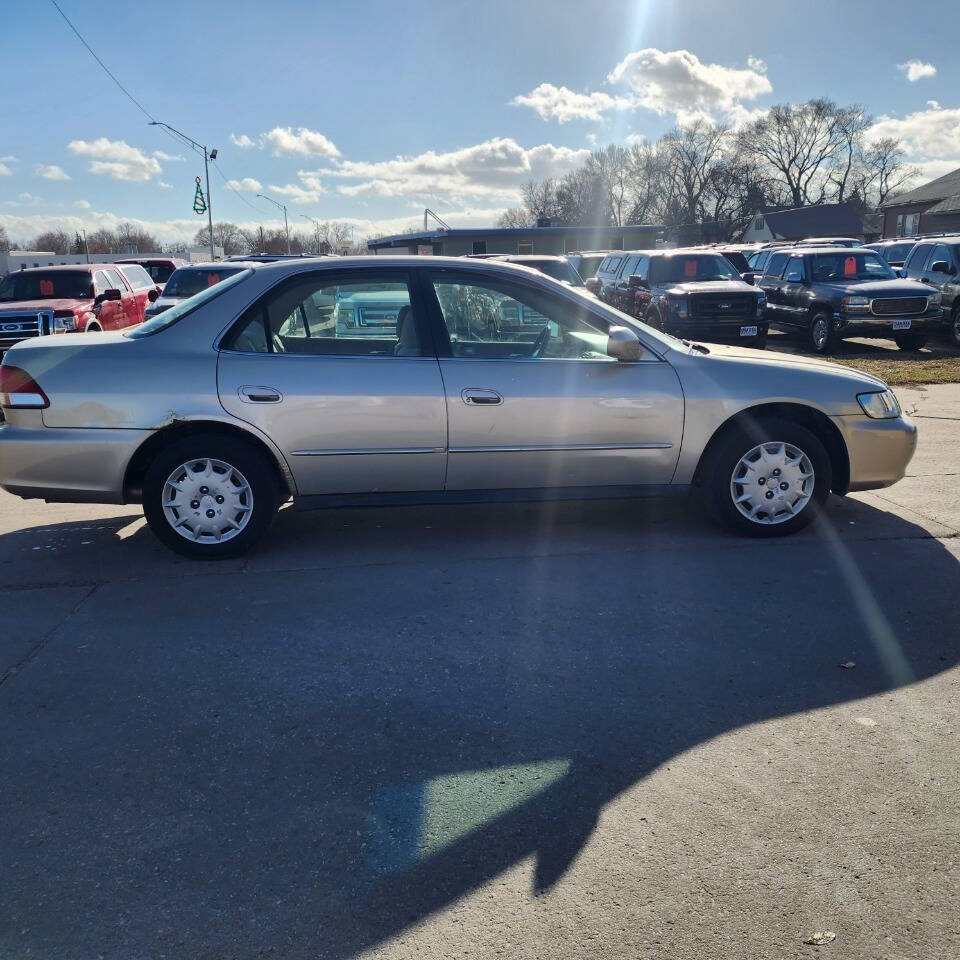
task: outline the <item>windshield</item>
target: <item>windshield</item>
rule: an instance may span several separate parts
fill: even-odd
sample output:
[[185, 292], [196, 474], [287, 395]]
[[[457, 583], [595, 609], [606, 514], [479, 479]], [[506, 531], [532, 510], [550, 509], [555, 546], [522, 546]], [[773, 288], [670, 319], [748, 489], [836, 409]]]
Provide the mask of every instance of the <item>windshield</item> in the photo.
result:
[[162, 295], [166, 297], [188, 298], [220, 282], [226, 278], [241, 272], [245, 268], [229, 266], [210, 266], [208, 267], [190, 267], [177, 269], [170, 277], [165, 286]]
[[722, 280], [741, 280], [740, 275], [730, 262], [723, 256], [713, 254], [709, 255], [675, 255], [655, 258], [651, 261], [650, 272], [650, 283], [658, 285], [675, 283], [717, 281]]
[[545, 260], [539, 261], [517, 261], [522, 264], [536, 269], [555, 279], [573, 286], [583, 286], [583, 281], [579, 274], [567, 261]]
[[240, 271], [232, 271], [228, 278], [203, 289], [189, 298], [183, 300], [171, 308], [132, 329], [124, 335], [132, 338], [143, 338], [164, 330], [198, 308], [244, 280], [254, 272], [247, 268]]
[[595, 275], [600, 265], [605, 258], [606, 254], [597, 254], [599, 255], [581, 256], [579, 259], [579, 263], [577, 267], [577, 271], [580, 277], [584, 280], [591, 278]]
[[94, 297], [91, 274], [84, 271], [55, 271], [21, 272], [8, 275], [0, 284], [0, 302], [12, 302], [49, 299], [89, 299]]
[[833, 254], [817, 254], [813, 256], [812, 277], [816, 281], [850, 282], [875, 279], [894, 279], [896, 275], [885, 261], [872, 251], [846, 249]]
[[905, 259], [915, 244], [911, 242], [892, 244], [882, 248], [878, 251], [883, 258], [888, 262], [903, 263]]
[[739, 272], [743, 273], [749, 271], [749, 266], [745, 256], [740, 251], [724, 251], [723, 255], [735, 268]]

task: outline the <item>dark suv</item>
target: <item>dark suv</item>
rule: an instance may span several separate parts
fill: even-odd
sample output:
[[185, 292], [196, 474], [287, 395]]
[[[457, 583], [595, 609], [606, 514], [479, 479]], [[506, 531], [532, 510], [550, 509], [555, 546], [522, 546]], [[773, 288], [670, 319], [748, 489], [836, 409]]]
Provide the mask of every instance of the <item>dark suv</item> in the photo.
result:
[[892, 268], [900, 268], [904, 263], [906, 258], [915, 245], [915, 240], [909, 239], [907, 240], [885, 240], [863, 245], [865, 249], [874, 249]]
[[[716, 252], [673, 250], [648, 252], [639, 255], [636, 267], [624, 277], [628, 264], [622, 268], [621, 277], [605, 298], [611, 303], [665, 332], [680, 336], [712, 341], [735, 341], [760, 348], [765, 345], [768, 327], [765, 317], [765, 294], [743, 281], [739, 273], [724, 255]], [[625, 296], [628, 303], [620, 306]]]
[[960, 346], [960, 235], [918, 241], [914, 246], [903, 267], [903, 273], [908, 277], [922, 282], [939, 291], [944, 311], [944, 326], [949, 332], [950, 338], [955, 345]]
[[903, 350], [918, 350], [941, 324], [943, 315], [940, 293], [914, 281], [901, 279], [875, 251], [858, 248], [819, 247], [778, 250], [771, 255], [759, 284], [767, 299], [767, 317], [770, 322], [804, 330], [815, 353], [831, 353], [844, 337], [873, 337], [892, 338]]

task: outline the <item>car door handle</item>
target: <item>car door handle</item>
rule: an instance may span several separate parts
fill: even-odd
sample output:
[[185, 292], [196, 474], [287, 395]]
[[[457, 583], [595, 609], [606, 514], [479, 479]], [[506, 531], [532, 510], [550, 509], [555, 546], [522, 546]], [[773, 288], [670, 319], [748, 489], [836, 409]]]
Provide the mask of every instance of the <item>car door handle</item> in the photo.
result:
[[262, 386], [243, 386], [239, 388], [238, 393], [241, 400], [248, 403], [276, 403], [281, 402], [283, 398], [281, 393], [277, 390], [273, 388]]
[[503, 403], [503, 397], [497, 392], [493, 390], [484, 388], [466, 388], [460, 393], [464, 403], [470, 405], [497, 405]]

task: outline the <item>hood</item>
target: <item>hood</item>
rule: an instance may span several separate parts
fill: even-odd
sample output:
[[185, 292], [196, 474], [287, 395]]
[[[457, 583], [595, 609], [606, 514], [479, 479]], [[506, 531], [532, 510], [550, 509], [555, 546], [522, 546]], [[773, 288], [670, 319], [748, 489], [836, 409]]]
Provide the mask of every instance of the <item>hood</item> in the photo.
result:
[[831, 291], [841, 295], [860, 295], [874, 297], [901, 297], [929, 296], [934, 292], [930, 287], [917, 281], [900, 279], [890, 279], [875, 281], [834, 281], [815, 284], [816, 288]]
[[759, 294], [758, 289], [742, 280], [727, 280], [723, 281], [691, 282], [671, 284], [667, 289], [667, 294], [682, 295], [694, 293], [717, 294], [737, 294], [748, 293]]
[[65, 298], [48, 298], [43, 299], [7, 302], [0, 303], [0, 315], [7, 311], [16, 313], [31, 312], [43, 310], [74, 310], [78, 309], [91, 310], [94, 302], [92, 298], [77, 299]]
[[787, 354], [766, 350], [759, 350], [731, 345], [711, 344], [707, 345], [710, 352], [701, 356], [705, 362], [712, 360], [739, 362], [789, 369], [806, 370], [830, 376], [837, 376], [871, 388], [887, 389], [888, 385], [879, 378], [858, 370], [812, 356]]

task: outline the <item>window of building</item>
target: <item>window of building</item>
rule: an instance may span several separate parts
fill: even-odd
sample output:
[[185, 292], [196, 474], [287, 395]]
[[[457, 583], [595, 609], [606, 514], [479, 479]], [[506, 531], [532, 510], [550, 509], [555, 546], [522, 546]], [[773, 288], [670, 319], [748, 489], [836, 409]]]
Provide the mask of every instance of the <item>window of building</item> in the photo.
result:
[[754, 226], [756, 230], [764, 230], [764, 220], [763, 216], [758, 216], [755, 220]]
[[903, 216], [903, 233], [898, 235], [907, 236], [915, 236], [919, 233], [920, 213], [908, 214]]
[[576, 237], [565, 237], [563, 244], [564, 253], [570, 253], [578, 250], [578, 243]]
[[485, 240], [480, 241], [473, 241], [472, 246], [472, 253], [475, 255], [487, 254], [487, 244]]
[[533, 241], [518, 241], [518, 247], [517, 251], [518, 255], [528, 255], [533, 253]]

